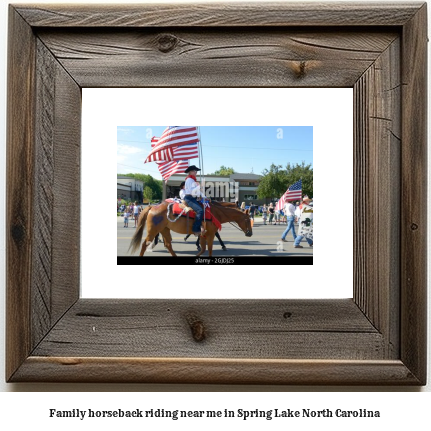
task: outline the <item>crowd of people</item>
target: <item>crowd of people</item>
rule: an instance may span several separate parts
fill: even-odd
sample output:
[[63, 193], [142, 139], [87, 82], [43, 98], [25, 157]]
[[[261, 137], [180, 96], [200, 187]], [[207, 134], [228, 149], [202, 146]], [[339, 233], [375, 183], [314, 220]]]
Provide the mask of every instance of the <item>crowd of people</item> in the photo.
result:
[[[286, 224], [286, 228], [281, 237], [281, 241], [287, 242], [286, 238], [289, 232], [292, 232], [295, 248], [304, 248], [300, 243], [304, 238], [310, 247], [313, 247], [313, 202], [308, 196], [304, 196], [301, 201], [290, 201], [285, 203], [283, 209], [277, 211], [275, 203], [270, 203], [267, 207], [266, 203], [260, 208], [255, 205], [251, 201], [248, 207], [250, 218], [254, 220], [257, 212], [262, 213], [263, 225], [282, 225]], [[239, 208], [243, 211], [247, 210], [246, 203], [242, 202]], [[296, 233], [295, 224], [298, 226], [298, 234]], [[237, 207], [239, 205], [237, 200]]]
[[123, 215], [124, 221], [124, 228], [128, 228], [129, 226], [129, 219], [132, 219], [134, 222], [134, 227], [136, 227], [138, 222], [139, 215], [142, 209], [143, 208], [136, 203], [138, 202], [134, 202], [129, 205], [124, 205], [124, 204], [120, 206], [117, 204], [117, 214], [119, 213]]

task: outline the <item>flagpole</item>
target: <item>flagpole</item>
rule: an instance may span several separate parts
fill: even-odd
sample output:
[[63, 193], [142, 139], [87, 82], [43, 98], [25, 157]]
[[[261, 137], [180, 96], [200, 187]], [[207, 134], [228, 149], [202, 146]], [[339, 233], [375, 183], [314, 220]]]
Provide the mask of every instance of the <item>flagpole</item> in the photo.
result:
[[198, 132], [199, 144], [199, 155], [201, 168], [201, 172], [200, 177], [203, 188], [203, 191], [205, 191], [205, 186], [204, 171], [203, 152], [201, 137], [200, 128], [199, 126], [196, 126]]

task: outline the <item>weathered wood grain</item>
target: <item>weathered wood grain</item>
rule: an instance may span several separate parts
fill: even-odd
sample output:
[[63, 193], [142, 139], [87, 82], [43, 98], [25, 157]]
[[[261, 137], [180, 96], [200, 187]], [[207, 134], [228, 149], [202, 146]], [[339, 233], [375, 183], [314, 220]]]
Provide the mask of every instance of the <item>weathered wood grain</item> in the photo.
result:
[[258, 360], [187, 358], [131, 358], [29, 357], [14, 377], [16, 381], [58, 382], [106, 382], [107, 375], [112, 383], [135, 383], [139, 382], [152, 383], [183, 383], [232, 384], [310, 385], [417, 385], [419, 382], [400, 360], [391, 361], [319, 360]]
[[40, 41], [36, 41], [37, 46], [36, 67], [36, 87], [37, 91], [35, 115], [35, 169], [37, 173], [34, 178], [34, 199], [33, 206], [34, 228], [34, 247], [32, 257], [32, 343], [33, 347], [42, 339], [52, 326], [51, 315], [52, 270], [53, 224], [53, 216], [54, 152], [54, 134], [55, 112], [51, 109], [55, 102], [55, 86], [54, 82], [56, 71], [56, 60]]
[[262, 5], [247, 2], [239, 3], [229, 3], [208, 2], [191, 4], [149, 4], [144, 6], [135, 4], [119, 5], [16, 5], [17, 10], [32, 27], [156, 27], [187, 27], [258, 26], [385, 26], [402, 26], [413, 17], [421, 3], [412, 2], [390, 3], [354, 2], [330, 2], [326, 3], [314, 2], [295, 3], [283, 2], [266, 3]]
[[53, 203], [52, 208], [53, 214], [52, 237], [53, 241], [52, 252], [52, 282], [51, 305], [51, 318], [53, 324], [64, 314], [79, 297], [80, 283], [80, 234], [81, 204], [81, 174], [80, 170], [81, 162], [81, 89], [57, 61], [55, 80], [55, 118], [54, 139], [55, 144], [54, 163]]
[[61, 63], [82, 87], [165, 87], [167, 82], [170, 86], [264, 87], [352, 87], [362, 74], [397, 37], [397, 33], [380, 31], [368, 32], [319, 31], [264, 29], [249, 30], [241, 29], [211, 29], [187, 31], [177, 29], [169, 31], [137, 30], [115, 32], [111, 30], [74, 32], [66, 31], [52, 31], [45, 29], [38, 31], [38, 35]]
[[6, 160], [7, 168], [6, 179], [7, 183], [6, 206], [6, 240], [7, 244], [6, 263], [6, 298], [8, 306], [6, 316], [7, 331], [6, 338], [7, 357], [6, 362], [6, 374], [8, 378], [24, 362], [32, 347], [31, 325], [30, 316], [32, 306], [31, 287], [31, 275], [33, 220], [33, 184], [34, 166], [33, 162], [34, 152], [33, 147], [35, 100], [35, 77], [34, 68], [36, 54], [35, 40], [31, 29], [14, 10], [10, 10], [9, 19], [8, 69], [7, 130], [7, 153]]
[[79, 225], [80, 179], [79, 175], [80, 157], [80, 133], [76, 133], [80, 128], [80, 89], [41, 41], [37, 39], [36, 78], [36, 85], [35, 158], [33, 217], [34, 223], [34, 245], [32, 257], [32, 299], [34, 306], [32, 312], [32, 346], [37, 345], [56, 321], [79, 298]]
[[401, 216], [401, 233], [403, 240], [401, 246], [401, 322], [401, 358], [423, 382], [426, 378], [426, 362], [427, 340], [426, 326], [419, 323], [426, 320], [427, 312], [426, 300], [427, 268], [427, 212], [425, 207], [427, 192], [427, 97], [427, 12], [426, 3], [424, 4], [415, 16], [403, 29], [402, 96], [402, 151]]
[[[266, 358], [314, 358], [385, 359], [385, 340], [358, 308], [352, 300], [322, 301], [277, 301], [165, 300], [85, 300], [77, 302], [58, 324], [49, 333], [32, 354], [39, 356], [73, 356], [172, 357], [218, 357], [261, 359]], [[194, 320], [200, 320], [206, 335], [205, 340], [199, 343], [194, 339], [190, 323]]]
[[401, 146], [400, 137], [401, 121], [400, 112], [401, 98], [400, 37], [388, 47], [364, 73], [354, 87], [355, 111], [355, 129], [354, 150], [355, 154], [354, 175], [355, 180], [354, 217], [354, 247], [356, 252], [354, 257], [355, 291], [355, 300], [377, 329], [388, 338], [388, 352], [391, 358], [399, 357], [399, 338], [397, 332], [392, 330], [399, 312], [399, 292], [392, 287], [399, 285], [400, 217], [400, 170]]

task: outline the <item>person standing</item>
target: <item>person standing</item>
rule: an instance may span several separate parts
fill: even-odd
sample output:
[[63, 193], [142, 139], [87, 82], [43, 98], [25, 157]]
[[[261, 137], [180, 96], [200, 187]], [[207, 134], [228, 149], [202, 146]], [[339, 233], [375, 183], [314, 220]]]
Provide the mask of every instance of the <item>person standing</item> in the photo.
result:
[[308, 243], [310, 247], [313, 247], [313, 207], [309, 205], [310, 201], [309, 197], [304, 197], [303, 199], [301, 212], [299, 222], [299, 230], [298, 235], [295, 240], [294, 245], [295, 248], [303, 248], [300, 243], [304, 237]]
[[300, 202], [296, 202], [295, 207], [295, 214], [296, 222], [298, 225], [300, 216], [301, 213]]
[[267, 204], [264, 204], [262, 209], [263, 219], [264, 225], [266, 225], [267, 218], [268, 214], [268, 209], [266, 205]]
[[124, 215], [123, 213], [124, 219], [124, 228], [128, 228], [129, 216], [130, 215], [128, 211], [129, 211], [128, 208], [125, 208]]
[[136, 228], [138, 222], [139, 214], [139, 209], [140, 209], [136, 202], [135, 201], [133, 208], [133, 212], [135, 225], [134, 227]]
[[250, 219], [253, 219], [254, 221], [254, 218], [256, 210], [256, 207], [251, 201], [250, 206], [249, 213]]
[[295, 230], [295, 224], [294, 226], [295, 218], [295, 206], [291, 203], [293, 202], [286, 202], [284, 208], [284, 213], [286, 217], [287, 223], [287, 227], [285, 231], [283, 233], [281, 239], [283, 242], [287, 242], [286, 237], [290, 230], [292, 230], [293, 238], [295, 240], [297, 236]]
[[271, 201], [269, 208], [268, 207], [269, 217], [269, 224], [272, 225], [273, 217], [274, 219], [275, 210], [272, 202]]
[[280, 225], [280, 218], [281, 220], [280, 211], [276, 209], [275, 210], [274, 218], [275, 222], [274, 224], [277, 225], [277, 221], [278, 221]]

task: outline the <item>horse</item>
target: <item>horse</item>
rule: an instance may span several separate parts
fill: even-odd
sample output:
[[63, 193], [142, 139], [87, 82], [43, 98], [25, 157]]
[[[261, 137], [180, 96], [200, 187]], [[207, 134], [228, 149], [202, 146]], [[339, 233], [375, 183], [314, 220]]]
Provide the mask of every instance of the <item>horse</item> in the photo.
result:
[[[140, 256], [143, 256], [147, 248], [152, 242], [157, 234], [161, 233], [163, 237], [165, 246], [173, 257], [177, 256], [172, 247], [172, 240], [171, 231], [182, 234], [193, 234], [192, 229], [193, 219], [188, 220], [184, 217], [179, 217], [176, 222], [170, 221], [168, 217], [168, 202], [164, 202], [155, 206], [149, 206], [142, 211], [138, 220], [138, 225], [130, 245], [129, 250], [132, 254], [137, 250], [141, 243], [145, 227], [147, 227], [147, 235], [141, 247]], [[229, 222], [236, 223], [248, 238], [252, 236], [252, 229], [248, 210], [243, 212], [225, 203], [213, 202], [210, 204], [212, 214], [218, 219], [221, 224]], [[207, 243], [210, 258], [211, 257], [214, 238], [218, 228], [211, 222], [207, 220], [205, 236], [200, 235], [201, 249], [197, 256], [201, 256], [206, 250]]]

